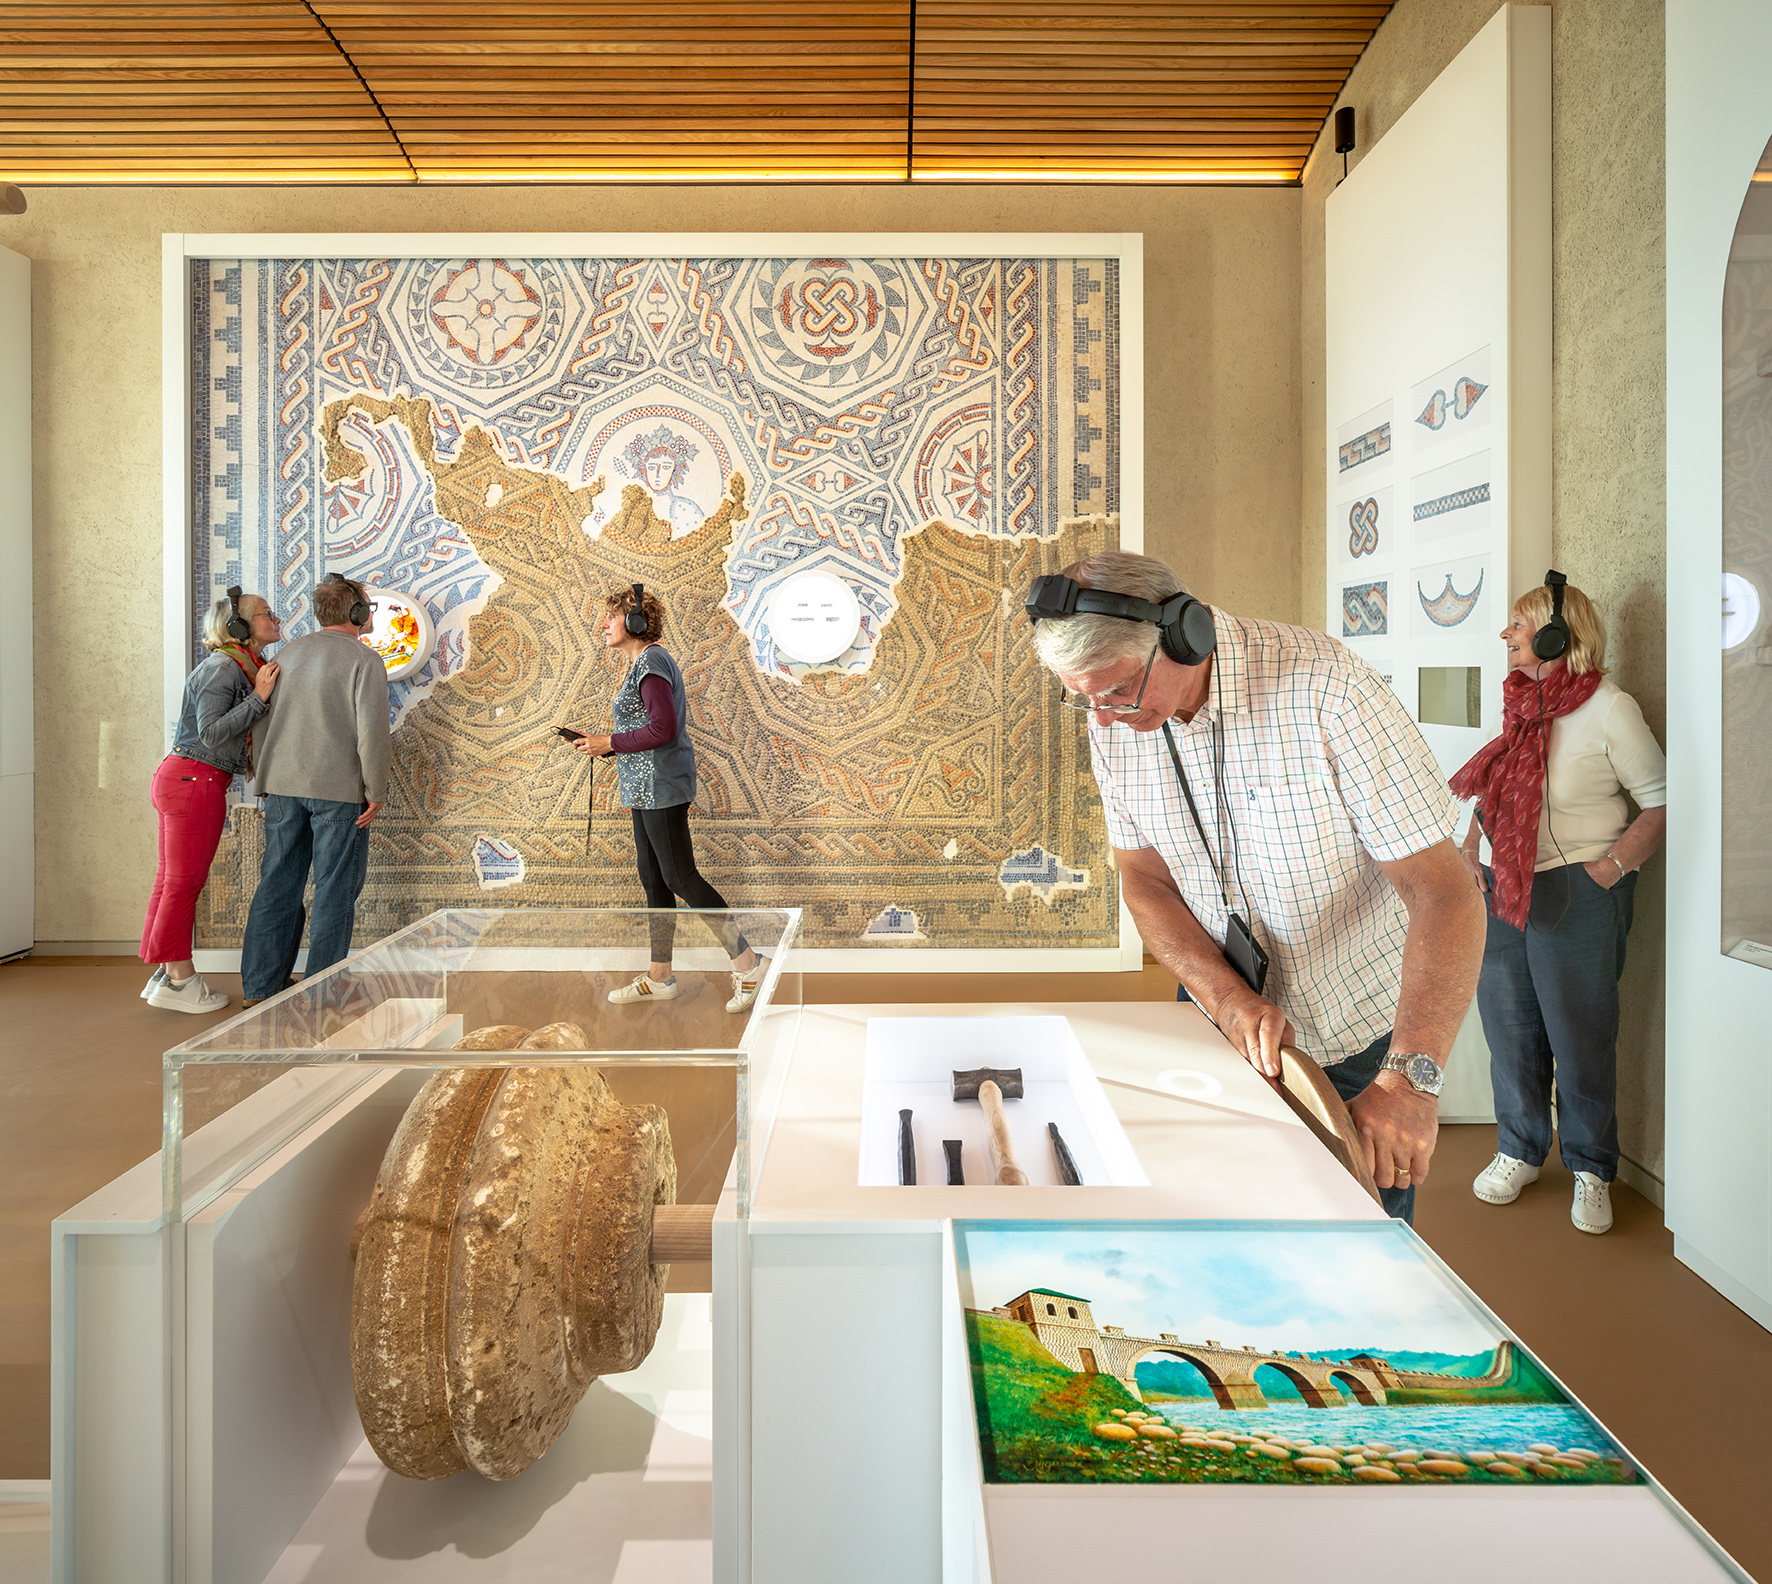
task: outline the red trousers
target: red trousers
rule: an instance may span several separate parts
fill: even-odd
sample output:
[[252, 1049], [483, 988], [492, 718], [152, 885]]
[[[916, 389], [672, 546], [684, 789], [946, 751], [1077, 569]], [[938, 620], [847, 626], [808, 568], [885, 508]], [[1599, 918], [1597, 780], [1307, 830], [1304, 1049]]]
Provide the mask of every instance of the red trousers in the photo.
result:
[[196, 903], [204, 885], [226, 821], [226, 792], [232, 777], [200, 761], [169, 755], [158, 768], [152, 782], [151, 801], [159, 816], [157, 872], [147, 910], [139, 956], [146, 963], [170, 963], [190, 960]]

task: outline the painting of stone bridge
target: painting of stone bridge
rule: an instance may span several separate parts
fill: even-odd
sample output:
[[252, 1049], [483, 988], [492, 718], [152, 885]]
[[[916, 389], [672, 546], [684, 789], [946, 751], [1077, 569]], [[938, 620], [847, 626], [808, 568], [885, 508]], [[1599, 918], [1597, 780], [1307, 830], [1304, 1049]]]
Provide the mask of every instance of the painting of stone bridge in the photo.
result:
[[1513, 1343], [1504, 1337], [1497, 1343], [1490, 1369], [1481, 1377], [1401, 1370], [1374, 1353], [1346, 1359], [1316, 1358], [1302, 1352], [1274, 1352], [1212, 1340], [1193, 1342], [1164, 1331], [1155, 1337], [1127, 1335], [1120, 1326], [1096, 1324], [1087, 1299], [1049, 1289], [1033, 1288], [992, 1310], [993, 1315], [1022, 1322], [1051, 1356], [1076, 1373], [1112, 1375], [1134, 1396], [1144, 1400], [1136, 1381], [1137, 1364], [1149, 1358], [1172, 1358], [1191, 1364], [1204, 1377], [1221, 1409], [1260, 1410], [1270, 1406], [1254, 1375], [1261, 1367], [1273, 1367], [1289, 1380], [1309, 1407], [1323, 1409], [1345, 1407], [1349, 1399], [1363, 1406], [1385, 1406], [1388, 1393], [1398, 1390], [1467, 1391], [1506, 1384], [1513, 1370]]

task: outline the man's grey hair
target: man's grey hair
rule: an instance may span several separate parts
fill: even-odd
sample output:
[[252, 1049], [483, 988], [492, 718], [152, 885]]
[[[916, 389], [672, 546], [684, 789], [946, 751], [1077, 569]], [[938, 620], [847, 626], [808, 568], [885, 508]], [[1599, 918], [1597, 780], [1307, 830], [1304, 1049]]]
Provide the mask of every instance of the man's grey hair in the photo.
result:
[[[1049, 618], [1036, 624], [1031, 642], [1042, 665], [1056, 674], [1089, 674], [1132, 658], [1144, 664], [1158, 639], [1158, 630], [1153, 624], [1094, 614], [1059, 619]], [[1127, 551], [1102, 551], [1064, 569], [1063, 574], [1096, 589], [1129, 595], [1156, 603], [1182, 591], [1184, 585], [1172, 569], [1158, 559]]]
[[[226, 625], [232, 613], [231, 602], [226, 596], [213, 603], [203, 619], [201, 634], [201, 643], [210, 650], [217, 650], [234, 641], [227, 632]], [[239, 603], [241, 616], [249, 619], [248, 601], [255, 599], [263, 601], [262, 596], [250, 593], [242, 593]]]

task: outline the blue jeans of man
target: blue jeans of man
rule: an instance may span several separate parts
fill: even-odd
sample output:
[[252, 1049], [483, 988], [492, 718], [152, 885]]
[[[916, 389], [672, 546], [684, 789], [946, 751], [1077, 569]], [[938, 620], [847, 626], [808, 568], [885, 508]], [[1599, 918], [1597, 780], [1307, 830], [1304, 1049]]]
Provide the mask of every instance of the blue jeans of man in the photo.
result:
[[312, 916], [308, 921], [309, 951], [306, 972], [310, 977], [350, 954], [356, 903], [367, 876], [368, 831], [355, 826], [364, 808], [361, 804], [271, 794], [265, 798], [265, 846], [258, 885], [249, 914], [242, 951], [242, 998], [259, 1001], [280, 992], [294, 966], [303, 926], [303, 896], [311, 867], [315, 888]]
[[[1388, 1054], [1392, 1035], [1389, 1031], [1364, 1050], [1336, 1064], [1323, 1069], [1344, 1102], [1349, 1102], [1368, 1087], [1376, 1076], [1384, 1057]], [[1381, 1202], [1386, 1214], [1412, 1225], [1416, 1188], [1412, 1185], [1406, 1189], [1379, 1189]], [[1187, 1002], [1193, 1000], [1184, 987], [1178, 985], [1177, 1002]]]
[[1552, 1141], [1551, 1096], [1554, 1083], [1561, 1157], [1569, 1170], [1589, 1172], [1610, 1183], [1617, 1171], [1616, 1044], [1619, 1022], [1618, 982], [1624, 967], [1637, 878], [1633, 872], [1608, 890], [1596, 883], [1581, 864], [1541, 871], [1535, 874], [1526, 928], [1521, 930], [1493, 916], [1493, 891], [1477, 1000], [1490, 1057], [1499, 1151], [1536, 1167], [1545, 1161]]

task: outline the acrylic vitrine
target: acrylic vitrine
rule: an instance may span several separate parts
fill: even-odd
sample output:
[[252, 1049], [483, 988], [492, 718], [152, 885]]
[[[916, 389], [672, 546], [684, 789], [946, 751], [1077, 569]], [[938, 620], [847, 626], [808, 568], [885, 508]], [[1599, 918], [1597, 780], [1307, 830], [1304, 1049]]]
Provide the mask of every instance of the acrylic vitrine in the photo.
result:
[[[675, 1357], [685, 1312], [706, 1316], [720, 1261], [735, 1258], [761, 1158], [760, 1124], [791, 1053], [799, 1019], [799, 974], [788, 971], [800, 924], [798, 911], [462, 910], [438, 911], [165, 1053], [163, 1151], [57, 1221], [55, 1261], [64, 1334], [56, 1355], [55, 1576], [154, 1581], [276, 1578], [302, 1525], [353, 1480], [397, 1479], [409, 1505], [443, 1478], [465, 1524], [502, 1489], [547, 1486], [567, 1466], [544, 1438], [501, 1465], [460, 1425], [455, 1377], [438, 1399], [465, 1463], [461, 1479], [401, 1465], [371, 1431], [363, 1375], [365, 1271], [414, 1228], [448, 1256], [441, 1288], [414, 1281], [414, 1311], [446, 1303], [446, 1319], [407, 1344], [415, 1371], [462, 1357], [464, 1301], [499, 1310], [502, 1271], [518, 1301], [490, 1330], [513, 1357], [602, 1316], [629, 1328], [600, 1354], [561, 1349], [551, 1433], [584, 1441], [586, 1418], [625, 1421], [633, 1410], [601, 1385]], [[660, 960], [674, 960], [674, 994], [610, 1000]], [[753, 950], [764, 960], [754, 999], [737, 993], [732, 964]], [[499, 1280], [458, 1282], [462, 1247]], [[378, 1402], [403, 1389], [400, 1368], [382, 1370]], [[390, 1282], [382, 1315], [399, 1317], [407, 1289]], [[450, 1098], [482, 1095], [480, 1111], [450, 1110]], [[490, 1213], [516, 1180], [508, 1218]]]

